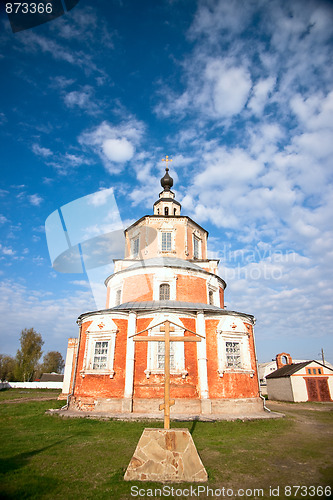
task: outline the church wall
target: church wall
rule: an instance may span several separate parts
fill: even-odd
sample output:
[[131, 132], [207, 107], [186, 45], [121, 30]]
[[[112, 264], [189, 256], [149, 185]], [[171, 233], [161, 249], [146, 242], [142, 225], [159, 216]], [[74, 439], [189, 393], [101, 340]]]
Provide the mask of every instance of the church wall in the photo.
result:
[[73, 385], [74, 374], [75, 360], [77, 355], [78, 343], [78, 338], [69, 338], [68, 341], [68, 345], [66, 357], [63, 386], [62, 389], [62, 396], [66, 396], [71, 393]]
[[110, 304], [110, 289], [111, 288], [107, 287], [106, 294], [106, 304], [105, 308], [107, 308], [111, 307]]
[[[136, 342], [135, 349], [134, 398], [149, 398], [147, 399], [159, 398], [163, 399], [164, 395], [164, 374], [150, 374], [149, 378], [146, 377], [148, 342]], [[186, 342], [184, 347], [185, 351], [185, 367], [188, 372], [187, 376], [183, 379], [181, 374], [171, 374], [171, 397], [192, 399], [198, 397], [198, 376], [196, 350], [196, 342], [191, 343]], [[148, 327], [153, 318], [137, 319], [137, 330], [140, 331]], [[195, 331], [195, 320], [187, 318], [179, 318], [185, 327]], [[188, 332], [184, 335], [189, 335]]]
[[[185, 367], [188, 373], [188, 374], [184, 380], [185, 383], [193, 384], [196, 389], [196, 393], [193, 397], [199, 397], [199, 381], [198, 374], [197, 351], [197, 347], [196, 342], [185, 342]], [[196, 331], [196, 322], [194, 318], [181, 317], [180, 319], [183, 325], [187, 328], [193, 331]], [[194, 336], [190, 332], [185, 332], [185, 336]]]
[[208, 358], [207, 369], [209, 392], [210, 399], [221, 398], [249, 398], [258, 396], [258, 383], [256, 373], [252, 334], [250, 342], [251, 357], [251, 367], [255, 374], [236, 372], [225, 372], [221, 378], [218, 372], [218, 356], [217, 335], [216, 331], [219, 321], [217, 320], [206, 320], [207, 357]]
[[122, 303], [133, 301], [139, 302], [142, 301], [153, 301], [153, 274], [135, 274], [137, 275], [127, 277], [124, 281], [122, 299]]
[[192, 276], [188, 275], [177, 275], [177, 283], [176, 287], [177, 293], [177, 300], [182, 301], [200, 303], [207, 303], [207, 294], [206, 279]]
[[219, 291], [220, 307], [223, 308], [224, 308], [224, 291], [220, 286]]
[[83, 369], [83, 364], [87, 338], [86, 331], [90, 325], [91, 321], [86, 322], [82, 324], [81, 341], [76, 380], [75, 396], [86, 397], [123, 398], [125, 378], [125, 365], [124, 360], [126, 359], [127, 319], [113, 319], [118, 328], [115, 347], [114, 368], [114, 375], [112, 379], [108, 374], [98, 374], [86, 373], [83, 378], [81, 372]]

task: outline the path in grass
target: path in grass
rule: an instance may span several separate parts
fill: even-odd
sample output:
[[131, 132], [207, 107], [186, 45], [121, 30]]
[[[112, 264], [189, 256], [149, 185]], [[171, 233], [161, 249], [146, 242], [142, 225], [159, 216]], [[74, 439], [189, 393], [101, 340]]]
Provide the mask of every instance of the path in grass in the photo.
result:
[[[65, 419], [44, 414], [47, 408], [63, 406], [63, 401], [31, 401], [1, 405], [0, 420], [2, 435], [0, 451], [0, 497], [11, 499], [22, 498], [69, 499], [98, 499], [123, 500], [131, 499], [131, 487], [160, 488], [158, 483], [128, 483], [123, 480], [123, 476], [144, 427], [161, 427], [161, 423], [102, 421], [86, 419]], [[333, 477], [332, 456], [332, 405], [318, 405], [318, 410], [289, 404], [284, 411], [287, 416], [283, 419], [246, 422], [241, 421], [208, 423], [204, 422], [172, 423], [172, 427], [185, 427], [189, 428], [209, 475], [208, 486], [212, 488], [247, 489], [263, 489], [265, 496], [249, 495], [245, 498], [269, 498], [269, 487], [292, 485], [328, 485]], [[149, 494], [145, 498], [161, 498]], [[291, 498], [307, 498], [301, 495]], [[287, 498], [282, 495], [273, 498]], [[208, 496], [201, 494], [201, 499]]]

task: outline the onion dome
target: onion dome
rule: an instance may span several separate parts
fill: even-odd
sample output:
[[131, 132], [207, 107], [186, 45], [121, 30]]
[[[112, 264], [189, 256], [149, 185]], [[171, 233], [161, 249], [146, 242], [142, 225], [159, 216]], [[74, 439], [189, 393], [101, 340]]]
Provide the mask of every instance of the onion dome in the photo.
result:
[[168, 174], [169, 169], [170, 168], [166, 167], [166, 171], [164, 177], [162, 177], [161, 181], [161, 185], [165, 192], [166, 191], [170, 191], [170, 190], [173, 185], [173, 181], [172, 177]]

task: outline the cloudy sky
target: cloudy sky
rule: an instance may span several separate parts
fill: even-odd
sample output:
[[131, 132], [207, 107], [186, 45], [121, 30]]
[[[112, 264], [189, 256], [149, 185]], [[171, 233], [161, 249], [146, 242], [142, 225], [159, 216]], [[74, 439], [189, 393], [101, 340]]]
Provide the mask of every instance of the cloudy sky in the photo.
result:
[[[158, 198], [165, 154], [173, 158], [171, 169], [177, 199], [182, 203], [182, 210], [210, 232], [210, 257], [220, 258], [220, 275], [227, 281], [226, 302], [228, 309], [255, 314], [258, 361], [268, 361], [284, 350], [297, 359], [318, 359], [322, 347], [328, 361], [333, 362], [332, 321], [333, 191], [332, 187], [333, 121], [333, 5], [325, 0], [142, 0], [81, 0], [77, 6], [57, 20], [14, 34], [3, 11], [0, 18], [1, 111], [0, 270], [1, 302], [0, 353], [16, 354], [21, 328], [34, 327], [45, 339], [44, 351], [58, 350], [65, 354], [67, 338], [78, 334], [77, 315], [96, 308], [87, 272], [65, 273], [53, 269], [46, 240], [45, 222], [52, 213], [65, 206], [68, 212], [86, 217], [78, 200], [88, 196], [90, 207], [116, 206], [103, 222], [116, 229], [152, 212], [152, 204]], [[88, 215], [89, 237], [98, 235], [98, 224]], [[54, 238], [50, 250], [53, 261], [59, 249]]]

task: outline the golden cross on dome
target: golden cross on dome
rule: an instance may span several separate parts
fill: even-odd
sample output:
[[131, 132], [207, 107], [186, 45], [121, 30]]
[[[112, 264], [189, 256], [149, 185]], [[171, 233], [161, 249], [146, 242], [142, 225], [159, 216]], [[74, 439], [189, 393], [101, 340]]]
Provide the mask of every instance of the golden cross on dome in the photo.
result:
[[164, 160], [164, 158], [161, 160], [166, 162], [166, 169], [168, 169], [168, 162], [172, 162], [174, 160], [170, 159], [169, 160], [169, 156], [167, 154]]

